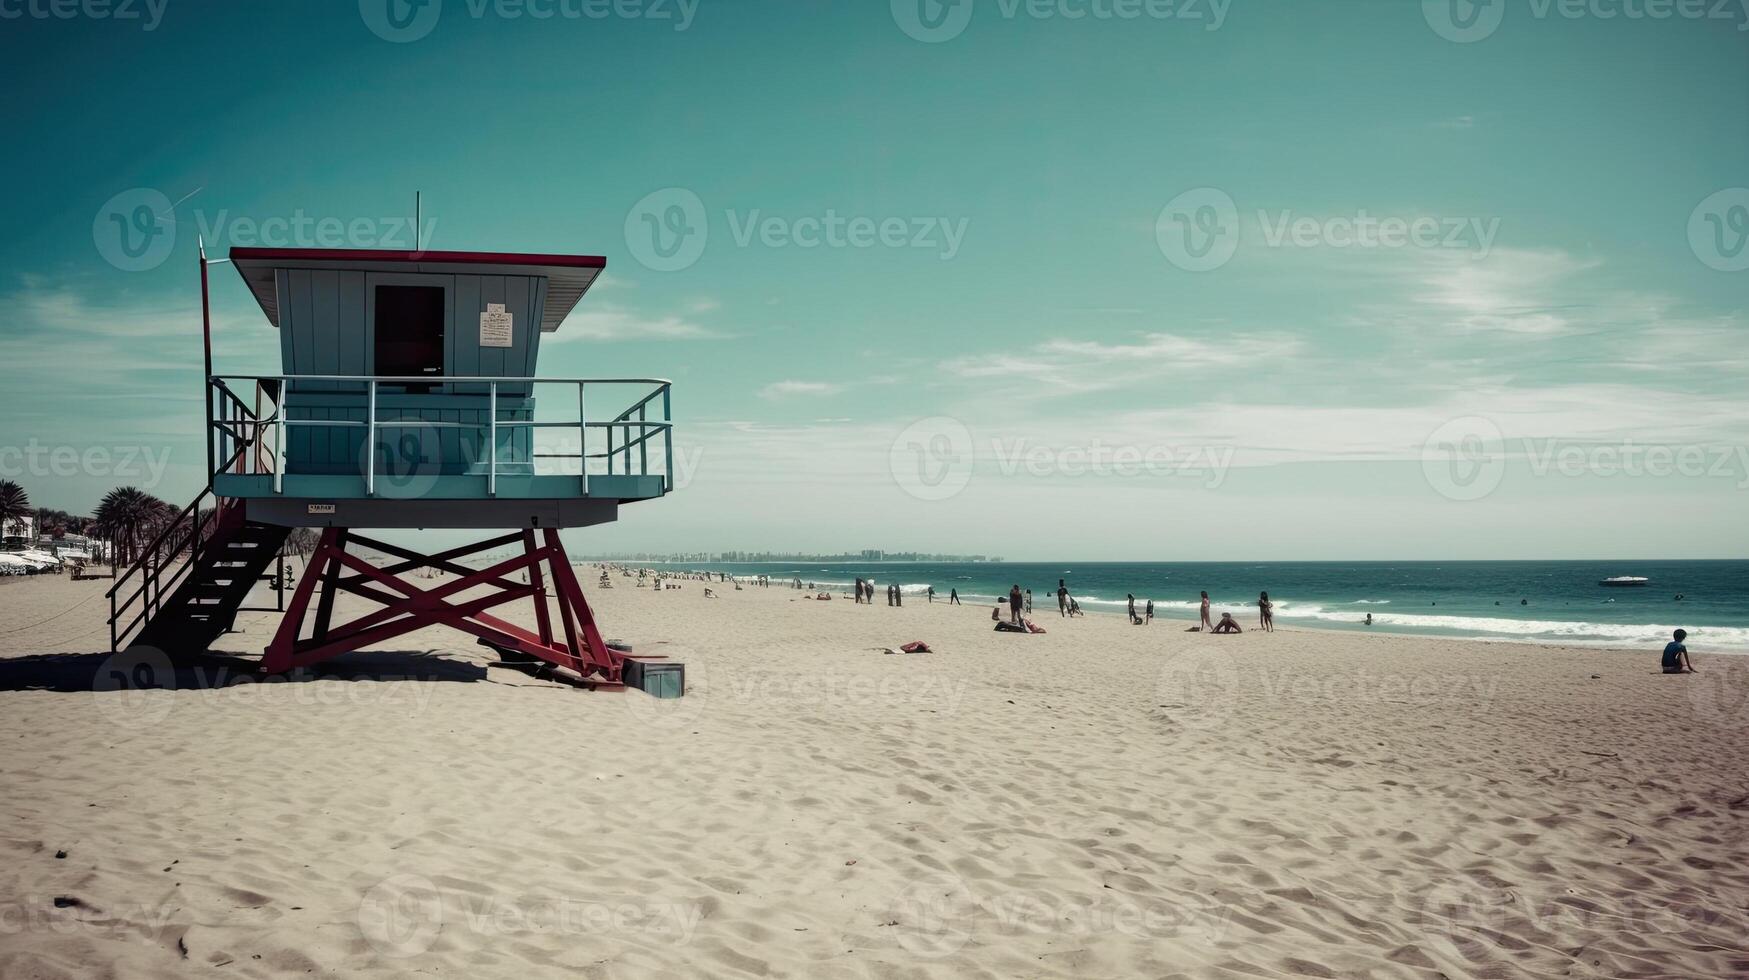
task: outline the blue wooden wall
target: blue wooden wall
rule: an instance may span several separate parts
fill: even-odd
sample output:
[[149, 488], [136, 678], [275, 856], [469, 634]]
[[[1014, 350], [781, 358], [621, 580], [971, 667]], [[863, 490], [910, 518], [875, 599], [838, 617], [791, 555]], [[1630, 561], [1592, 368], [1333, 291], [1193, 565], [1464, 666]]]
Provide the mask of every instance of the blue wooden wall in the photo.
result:
[[[374, 294], [376, 285], [436, 285], [446, 290], [445, 371], [446, 376], [534, 377], [540, 337], [539, 325], [547, 284], [545, 278], [495, 275], [448, 275], [288, 269], [277, 272], [283, 371], [287, 374], [370, 376], [374, 371]], [[488, 422], [488, 385], [479, 382], [439, 385], [427, 393], [407, 393], [379, 385], [376, 456], [379, 479], [422, 474], [478, 472], [486, 464], [485, 427]], [[292, 426], [287, 440], [288, 473], [355, 473], [364, 470], [364, 428]], [[288, 392], [288, 419], [365, 421], [368, 401], [363, 385], [343, 382], [299, 382]], [[500, 428], [497, 457], [501, 472], [531, 469], [532, 430]], [[489, 303], [502, 303], [513, 316], [512, 347], [492, 348], [479, 346], [479, 318]], [[499, 385], [498, 421], [533, 419], [534, 401], [529, 385]], [[384, 425], [384, 419], [477, 424], [481, 428], [437, 429], [416, 425]]]

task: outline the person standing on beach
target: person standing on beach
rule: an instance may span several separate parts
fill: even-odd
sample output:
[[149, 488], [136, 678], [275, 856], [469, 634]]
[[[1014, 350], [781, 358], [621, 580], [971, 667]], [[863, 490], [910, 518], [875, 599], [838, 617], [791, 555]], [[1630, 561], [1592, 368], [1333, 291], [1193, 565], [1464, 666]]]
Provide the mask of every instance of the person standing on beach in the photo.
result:
[[932, 605], [935, 597], [935, 591], [931, 584], [927, 589], [927, 598], [929, 603]]
[[854, 600], [855, 604], [861, 604], [863, 597], [863, 580], [857, 576], [854, 586], [855, 591]]
[[1059, 578], [1059, 585], [1056, 591], [1059, 607], [1060, 616], [1067, 617], [1069, 605], [1069, 591], [1067, 590], [1065, 580]]
[[1008, 599], [1010, 608], [1010, 621], [1016, 625], [1020, 625], [1022, 621], [1022, 614], [1023, 596], [1019, 585], [1015, 584], [1011, 589]]
[[1154, 616], [1154, 600], [1150, 599], [1146, 601], [1145, 610], [1145, 622], [1150, 624]]
[[1266, 632], [1273, 632], [1273, 606], [1266, 591], [1261, 593], [1258, 602], [1260, 628]]
[[1127, 613], [1132, 624], [1138, 621], [1136, 610], [1136, 601], [1133, 593], [1126, 594], [1127, 600]]
[[957, 587], [950, 587], [950, 596], [949, 601], [950, 605], [962, 605], [957, 593]]
[[902, 607], [902, 588], [896, 584], [893, 587], [894, 601], [894, 605], [898, 607]]
[[1201, 591], [1200, 619], [1200, 624], [1201, 628], [1204, 632], [1208, 632], [1212, 631], [1213, 625], [1210, 618], [1210, 599], [1207, 591]]
[[1033, 612], [1033, 600], [1032, 591], [1029, 587], [1025, 592], [1024, 606], [1026, 615], [1030, 616]]

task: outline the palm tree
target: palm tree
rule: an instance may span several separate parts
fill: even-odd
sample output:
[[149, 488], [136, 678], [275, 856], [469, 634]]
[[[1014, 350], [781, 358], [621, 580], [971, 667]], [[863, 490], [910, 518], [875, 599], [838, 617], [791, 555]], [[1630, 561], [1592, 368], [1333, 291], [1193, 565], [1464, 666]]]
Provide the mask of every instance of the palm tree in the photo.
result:
[[0, 481], [0, 519], [10, 520], [30, 515], [34, 512], [30, 506], [28, 495], [20, 485], [10, 480]]
[[14, 481], [0, 481], [0, 525], [13, 520], [27, 517], [32, 514], [27, 493]]
[[151, 540], [162, 528], [164, 520], [171, 515], [167, 504], [153, 496], [133, 487], [121, 487], [107, 493], [95, 511], [95, 523], [114, 543], [117, 551], [116, 565], [129, 564], [137, 555], [137, 551]]
[[320, 542], [320, 532], [313, 528], [305, 527], [293, 528], [288, 534], [285, 547], [288, 554], [294, 555], [306, 561]]

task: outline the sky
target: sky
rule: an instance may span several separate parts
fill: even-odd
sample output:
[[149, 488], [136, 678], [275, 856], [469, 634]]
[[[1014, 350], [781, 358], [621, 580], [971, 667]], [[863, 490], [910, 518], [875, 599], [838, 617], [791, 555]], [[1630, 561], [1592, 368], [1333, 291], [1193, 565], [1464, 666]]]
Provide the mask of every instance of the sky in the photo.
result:
[[[730, 3], [701, 0], [316, 0], [288, 5], [122, 0], [0, 0], [8, 194], [0, 198], [0, 477], [22, 482], [37, 505], [87, 511], [110, 486], [134, 484], [181, 505], [203, 486], [197, 238], [216, 256], [235, 245], [409, 248], [413, 192], [423, 192], [426, 248], [604, 254], [605, 277], [541, 351], [542, 375], [673, 379], [678, 492], [624, 508], [618, 524], [567, 533], [573, 551], [905, 550], [1098, 560], [1746, 557], [1749, 505], [1749, 0], [1427, 0], [1002, 0]], [[215, 268], [213, 295], [218, 372], [277, 372], [277, 337], [231, 268]]]

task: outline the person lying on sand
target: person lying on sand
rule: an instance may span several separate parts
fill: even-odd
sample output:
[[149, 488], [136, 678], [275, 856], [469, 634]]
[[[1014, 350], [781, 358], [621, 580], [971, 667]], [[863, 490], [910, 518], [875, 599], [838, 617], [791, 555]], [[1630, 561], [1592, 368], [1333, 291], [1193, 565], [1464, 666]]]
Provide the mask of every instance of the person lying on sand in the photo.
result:
[[1662, 656], [1662, 673], [1669, 674], [1694, 673], [1685, 644], [1686, 630], [1676, 628], [1673, 641], [1665, 646]]
[[718, 597], [711, 588], [706, 588], [704, 591], [704, 597], [708, 599], [714, 599]]
[[1232, 613], [1222, 613], [1220, 621], [1210, 632], [1218, 634], [1235, 634], [1243, 632], [1241, 627], [1232, 617]]

